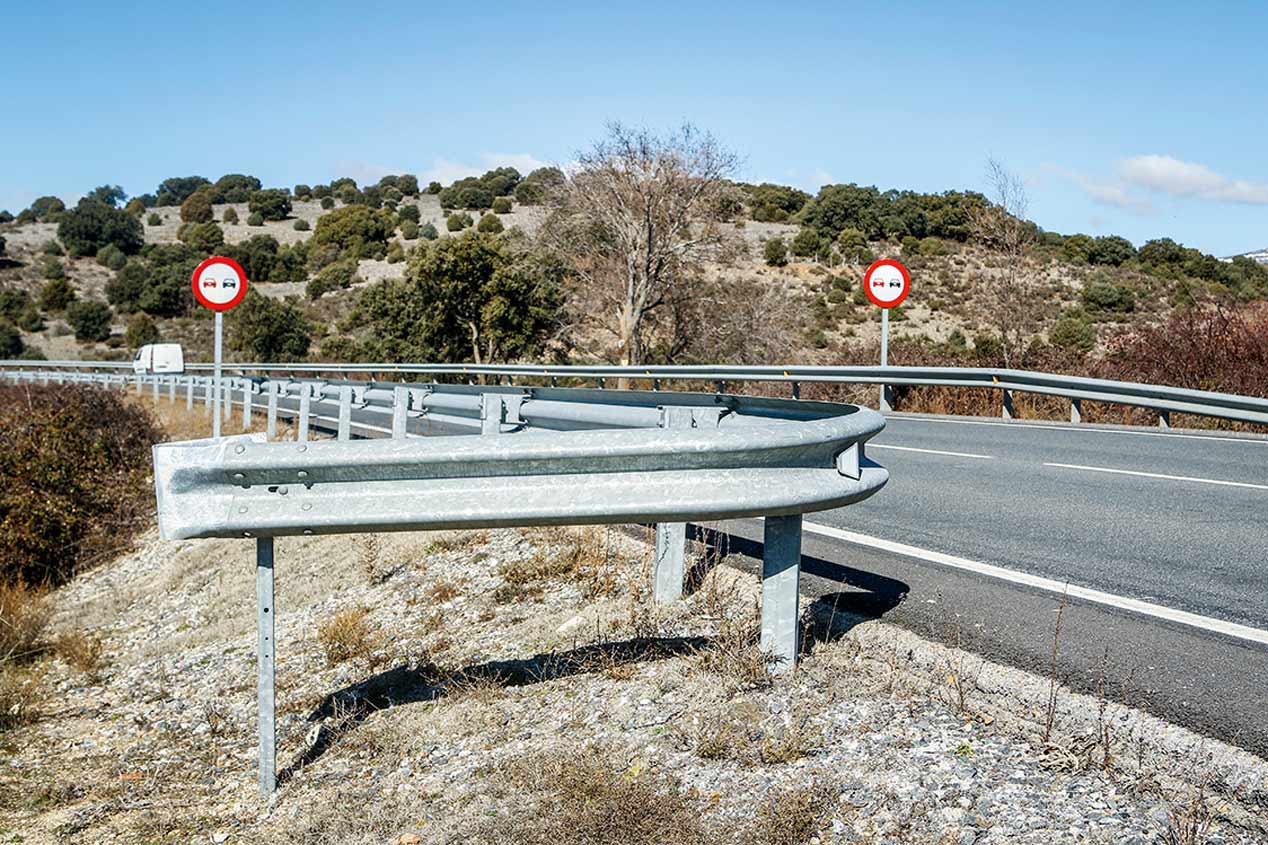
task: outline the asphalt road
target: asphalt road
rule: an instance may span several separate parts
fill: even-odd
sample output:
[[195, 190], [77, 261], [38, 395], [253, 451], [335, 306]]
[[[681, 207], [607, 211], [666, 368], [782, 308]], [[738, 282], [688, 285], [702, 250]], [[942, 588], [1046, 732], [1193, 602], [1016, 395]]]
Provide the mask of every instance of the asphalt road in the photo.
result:
[[[872, 499], [843, 509], [806, 515], [802, 594], [849, 616], [880, 617], [933, 639], [952, 642], [1000, 662], [1047, 674], [1051, 660], [1056, 609], [1066, 601], [1057, 670], [1064, 683], [1091, 693], [1103, 685], [1108, 697], [1267, 756], [1268, 726], [1262, 716], [1268, 681], [1268, 645], [1209, 629], [1221, 621], [1268, 632], [1268, 438], [1131, 428], [895, 415], [867, 449], [868, 457], [890, 469], [890, 483]], [[1106, 603], [1063, 598], [1059, 588], [1066, 583], [1197, 615], [1216, 624], [1196, 627]], [[761, 523], [746, 519], [717, 526], [726, 536], [702, 535], [702, 539], [723, 543], [753, 570], [760, 559]], [[937, 553], [1056, 581], [1056, 591], [938, 563]], [[382, 426], [385, 418], [354, 411], [353, 422]], [[884, 547], [888, 541], [917, 548], [899, 553]]]

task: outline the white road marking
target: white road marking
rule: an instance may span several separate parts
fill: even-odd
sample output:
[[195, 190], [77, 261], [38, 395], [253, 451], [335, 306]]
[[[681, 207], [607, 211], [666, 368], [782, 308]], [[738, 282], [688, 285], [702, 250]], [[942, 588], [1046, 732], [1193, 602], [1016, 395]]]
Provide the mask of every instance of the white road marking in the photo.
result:
[[1068, 596], [1263, 645], [1268, 645], [1268, 631], [1170, 608], [1149, 602], [1125, 597], [934, 551], [807, 521], [802, 524], [806, 531], [859, 545], [910, 557], [1054, 593]]
[[1214, 435], [1194, 434], [1187, 434], [1170, 431], [1109, 429], [1098, 427], [1094, 424], [1043, 424], [1031, 422], [998, 422], [986, 420], [947, 419], [919, 416], [886, 415], [886, 421], [905, 422], [923, 422], [945, 424], [991, 426], [1019, 429], [1042, 429], [1076, 433], [1160, 437], [1236, 443], [1261, 446], [1268, 446], [1268, 437], [1254, 437], [1238, 438]]
[[1163, 474], [1121, 469], [1047, 462], [1042, 466], [1097, 472], [1154, 478], [1158, 479], [1237, 487], [1264, 490], [1268, 490], [1268, 485], [1252, 483]]
[[958, 457], [980, 459], [993, 459], [994, 456], [978, 454], [900, 446], [868, 442], [865, 449], [886, 449]]

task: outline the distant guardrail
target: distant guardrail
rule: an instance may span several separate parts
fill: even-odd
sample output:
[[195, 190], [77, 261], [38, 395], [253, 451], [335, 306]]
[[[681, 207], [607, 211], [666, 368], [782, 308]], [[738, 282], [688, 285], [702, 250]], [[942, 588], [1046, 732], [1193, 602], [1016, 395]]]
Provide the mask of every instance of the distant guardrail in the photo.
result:
[[[1196, 415], [1268, 426], [1268, 399], [1184, 388], [999, 368], [840, 366], [743, 366], [715, 365], [631, 366], [597, 365], [546, 366], [542, 365], [373, 364], [301, 364], [280, 362], [224, 364], [225, 371], [245, 376], [279, 374], [343, 377], [368, 376], [494, 377], [514, 384], [516, 379], [575, 379], [596, 381], [604, 388], [612, 378], [650, 381], [654, 390], [669, 381], [712, 382], [725, 394], [727, 384], [758, 382], [790, 383], [793, 398], [799, 397], [802, 383], [874, 384], [881, 387], [878, 405], [883, 412], [891, 410], [888, 388], [895, 385], [935, 386], [999, 391], [1001, 416], [1012, 418], [1014, 392], [1059, 396], [1070, 401], [1070, 422], [1081, 422], [1083, 401], [1147, 408], [1157, 413], [1160, 426], [1168, 427], [1171, 413]], [[0, 371], [11, 372], [52, 369], [83, 372], [130, 371], [129, 362], [54, 362], [0, 361]], [[188, 364], [188, 372], [210, 372], [211, 364]]]

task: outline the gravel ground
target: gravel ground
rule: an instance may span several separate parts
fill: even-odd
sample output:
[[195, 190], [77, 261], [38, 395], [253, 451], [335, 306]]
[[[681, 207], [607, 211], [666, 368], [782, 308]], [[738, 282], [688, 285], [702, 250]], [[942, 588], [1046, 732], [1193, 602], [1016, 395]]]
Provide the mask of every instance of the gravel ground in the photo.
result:
[[[42, 669], [46, 691], [39, 721], [4, 735], [0, 782], [0, 831], [13, 842], [431, 842], [526, 842], [540, 806], [570, 812], [644, 813], [648, 803], [557, 805], [568, 779], [539, 778], [508, 788], [508, 775], [531, 761], [568, 761], [590, 748], [615, 790], [667, 783], [690, 815], [711, 826], [711, 841], [859, 843], [1151, 843], [1187, 814], [1211, 819], [1197, 843], [1267, 843], [1268, 762], [1139, 713], [1056, 688], [1047, 742], [1048, 681], [928, 642], [877, 621], [813, 615], [808, 656], [794, 675], [767, 683], [748, 643], [758, 589], [757, 581], [725, 566], [714, 568], [689, 599], [666, 609], [648, 603], [648, 546], [615, 528], [279, 539], [277, 544], [279, 763], [286, 771], [274, 805], [261, 803], [254, 782], [254, 605], [251, 545], [243, 541], [162, 542], [149, 535], [135, 552], [79, 578], [56, 594], [56, 629], [87, 630], [104, 643], [104, 665], [84, 673], [51, 658]], [[363, 618], [370, 627], [346, 656], [328, 657], [320, 629], [335, 619]], [[793, 794], [811, 821], [792, 834], [753, 826], [776, 816]], [[676, 828], [624, 841], [678, 842]], [[585, 841], [579, 827], [561, 840]]]

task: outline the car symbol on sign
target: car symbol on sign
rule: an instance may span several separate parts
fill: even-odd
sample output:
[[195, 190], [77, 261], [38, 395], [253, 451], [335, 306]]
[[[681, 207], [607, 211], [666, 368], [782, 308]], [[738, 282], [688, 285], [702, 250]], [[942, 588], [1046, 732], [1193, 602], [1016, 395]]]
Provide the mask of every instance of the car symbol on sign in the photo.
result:
[[215, 288], [217, 284], [215, 279], [205, 278], [202, 282], [203, 288]]
[[223, 284], [223, 288], [228, 289], [232, 288], [236, 289], [236, 281], [231, 279], [226, 279]]

